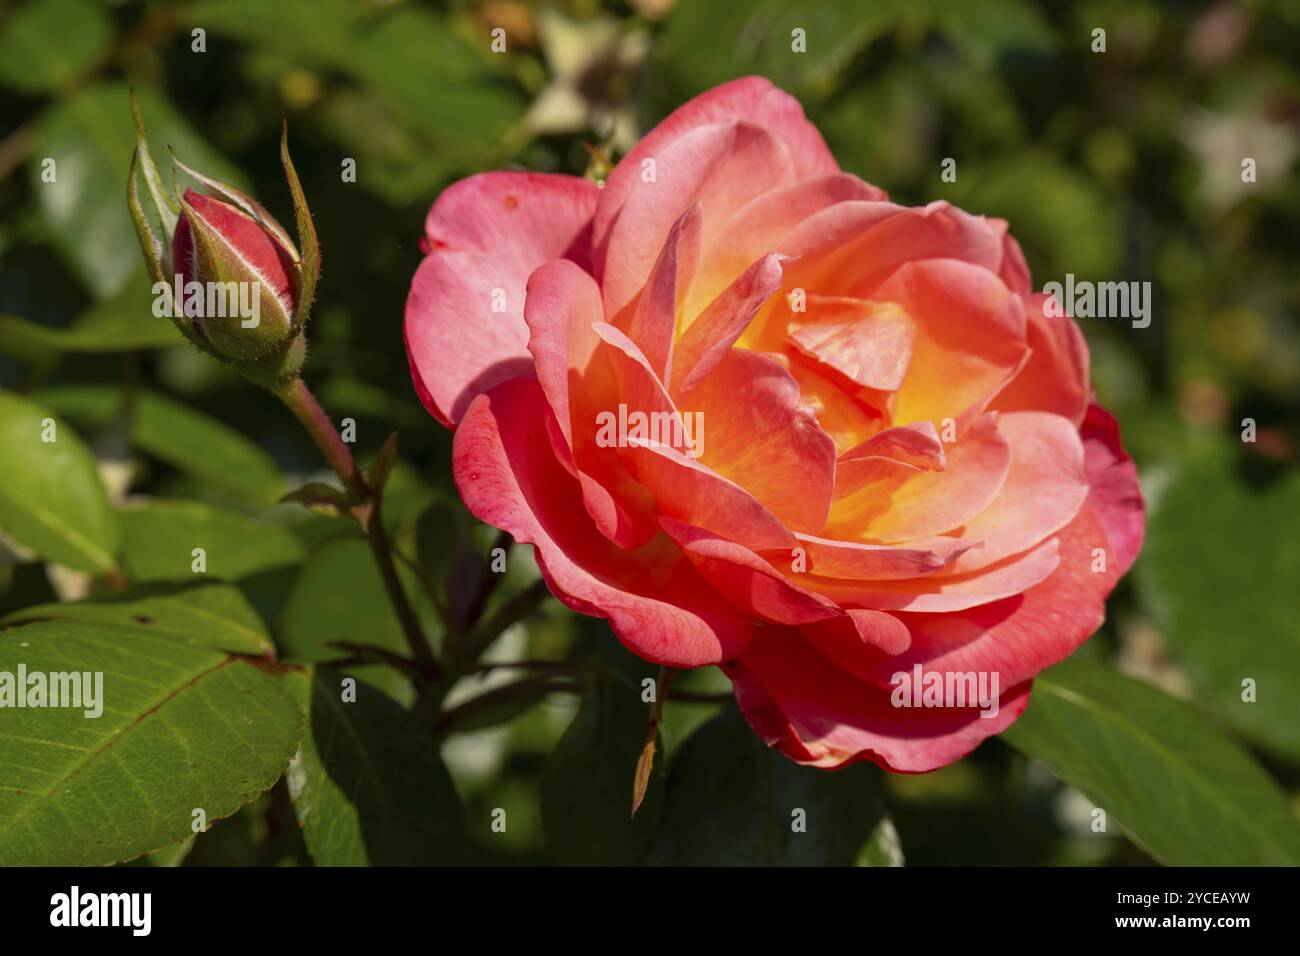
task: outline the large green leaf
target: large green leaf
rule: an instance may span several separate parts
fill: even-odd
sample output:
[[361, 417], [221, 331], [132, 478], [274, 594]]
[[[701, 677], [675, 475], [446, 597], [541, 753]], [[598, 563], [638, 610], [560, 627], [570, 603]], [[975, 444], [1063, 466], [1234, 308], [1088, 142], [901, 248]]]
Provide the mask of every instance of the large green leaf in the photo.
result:
[[[156, 392], [140, 392], [134, 398], [131, 410], [130, 441], [134, 447], [212, 485], [249, 501], [269, 504], [281, 497], [284, 482], [272, 457], [239, 431], [204, 413]], [[122, 409], [122, 391], [107, 385], [64, 385], [39, 391], [40, 400], [80, 423], [107, 425]]]
[[28, 0], [6, 17], [0, 30], [0, 82], [28, 93], [44, 93], [65, 85], [94, 66], [108, 50], [112, 37], [112, 26], [103, 5], [92, 0]]
[[577, 715], [549, 757], [542, 780], [541, 805], [547, 846], [562, 863], [580, 865], [630, 865], [641, 861], [651, 843], [664, 806], [663, 740], [658, 740], [656, 758], [647, 790], [635, 817], [630, 814], [635, 770], [646, 738], [650, 705], [641, 701], [640, 688], [604, 676], [591, 680]]
[[666, 806], [651, 862], [673, 865], [867, 865], [889, 862], [889, 855], [876, 848], [883, 811], [879, 770], [863, 763], [835, 772], [797, 765], [780, 753], [764, 746], [734, 707], [730, 707], [684, 741], [669, 766]]
[[1159, 859], [1173, 865], [1300, 865], [1300, 826], [1283, 792], [1245, 752], [1227, 738], [1197, 711], [1155, 689], [1095, 663], [1073, 658], [1037, 677], [1028, 710], [1004, 737], [1089, 797], [1135, 841]]
[[123, 537], [123, 562], [129, 578], [136, 581], [192, 581], [204, 579], [193, 569], [193, 549], [203, 548], [207, 576], [230, 581], [240, 580], [263, 572], [297, 563], [303, 556], [303, 546], [288, 527], [247, 517], [235, 511], [200, 502], [164, 500], [154, 500], [147, 503], [126, 507], [119, 512]]
[[[1149, 522], [1147, 541], [1137, 570], [1144, 601], [1156, 613], [1170, 648], [1195, 683], [1197, 700], [1250, 740], [1291, 759], [1300, 759], [1300, 630], [1296, 626], [1296, 591], [1300, 576], [1300, 537], [1296, 533], [1296, 515], [1300, 513], [1300, 474], [1292, 470], [1270, 485], [1253, 490], [1236, 474], [1228, 453], [1207, 451], [1188, 460], [1158, 500]], [[1254, 701], [1243, 700], [1243, 680], [1254, 680]]]
[[[12, 393], [0, 391], [0, 446], [5, 450], [0, 460], [0, 529], [44, 558], [82, 571], [100, 574], [114, 568], [119, 539], [119, 526], [98, 473], [95, 458], [72, 428], [43, 407]], [[53, 441], [45, 441], [45, 419], [53, 419]]]
[[80, 623], [146, 627], [153, 636], [165, 636], [174, 641], [220, 650], [235, 654], [266, 655], [274, 651], [260, 618], [237, 589], [216, 581], [187, 586], [160, 583], [135, 586], [129, 591], [101, 596], [93, 600], [37, 605], [12, 613], [0, 621], [5, 626], [47, 620], [75, 621]]
[[[268, 657], [228, 650], [264, 646], [266, 633], [247, 633], [249, 612], [232, 593], [223, 597], [204, 591], [195, 610], [178, 608], [181, 594], [122, 597], [101, 610], [92, 601], [61, 613], [42, 608], [43, 619], [0, 632], [0, 674], [62, 673], [102, 674], [101, 715], [87, 718], [88, 700], [75, 707], [27, 707], [5, 710], [0, 727], [0, 865], [104, 865], [133, 858], [190, 837], [198, 809], [210, 824], [235, 812], [276, 781], [299, 745], [305, 715], [284, 685], [284, 668]], [[209, 619], [224, 607], [233, 613], [230, 622]], [[193, 621], [184, 640], [175, 631], [182, 621]], [[135, 605], [129, 624], [121, 618], [126, 605]]]
[[0, 350], [23, 358], [60, 352], [91, 353], [111, 353], [180, 345], [186, 342], [169, 319], [156, 317], [152, 311], [153, 299], [143, 274], [140, 282], [129, 282], [119, 294], [93, 305], [66, 328], [46, 325], [10, 315], [0, 315]]
[[[32, 189], [54, 238], [86, 286], [99, 298], [111, 297], [144, 270], [139, 244], [126, 204], [126, 179], [135, 138], [129, 103], [129, 91], [126, 83], [104, 83], [87, 88], [53, 106], [43, 118], [29, 156]], [[167, 158], [169, 145], [190, 166], [242, 188], [244, 178], [213, 151], [155, 90], [137, 89], [154, 156]], [[56, 181], [42, 182], [42, 160], [55, 159]], [[161, 171], [166, 181], [171, 182], [165, 166]]]
[[309, 731], [286, 779], [311, 857], [318, 865], [337, 866], [447, 864], [459, 862], [465, 823], [458, 795], [430, 734], [397, 704], [370, 685], [357, 683], [354, 700], [344, 700], [343, 674], [320, 666], [302, 696], [309, 698]]

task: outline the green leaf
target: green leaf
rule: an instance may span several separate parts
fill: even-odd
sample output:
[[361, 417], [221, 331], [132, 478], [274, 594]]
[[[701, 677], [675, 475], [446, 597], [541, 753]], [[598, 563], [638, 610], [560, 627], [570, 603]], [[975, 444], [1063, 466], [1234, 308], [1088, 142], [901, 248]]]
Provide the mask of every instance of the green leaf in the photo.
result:
[[46, 93], [65, 85], [94, 66], [108, 51], [112, 38], [112, 25], [102, 5], [91, 0], [29, 0], [6, 18], [0, 31], [0, 82], [29, 94]]
[[[501, 79], [488, 48], [488, 30], [483, 30], [481, 52], [465, 43], [444, 17], [429, 9], [409, 6], [377, 11], [347, 0], [315, 0], [308, 2], [267, 4], [259, 0], [206, 0], [193, 7], [190, 18], [214, 32], [271, 48], [302, 66], [341, 71], [380, 96], [410, 122], [451, 143], [485, 146], [496, 143], [522, 114], [523, 103]], [[437, 63], [437, 84], [412, 83], [412, 78], [428, 72], [430, 63]]]
[[994, 69], [998, 57], [1013, 50], [1043, 54], [1055, 52], [1059, 44], [1055, 33], [1036, 5], [1026, 0], [987, 0], [978, 7], [966, 4], [952, 4], [944, 0], [932, 0], [924, 6], [930, 8], [939, 28], [949, 40], [966, 51], [977, 69]]
[[[1148, 524], [1147, 541], [1136, 573], [1145, 605], [1154, 611], [1171, 650], [1193, 681], [1199, 702], [1248, 739], [1281, 756], [1300, 760], [1300, 630], [1296, 626], [1294, 591], [1300, 578], [1300, 537], [1295, 532], [1295, 517], [1300, 511], [1300, 475], [1291, 469], [1270, 485], [1252, 490], [1234, 470], [1232, 457], [1225, 450], [1204, 452], [1187, 461], [1156, 503]], [[1255, 700], [1243, 702], [1243, 680], [1255, 681]]]
[[[279, 499], [285, 483], [274, 460], [253, 441], [217, 419], [166, 396], [146, 391], [136, 394], [131, 411], [130, 443], [136, 448], [230, 494], [255, 503], [270, 504]], [[41, 390], [35, 395], [43, 402], [80, 423], [105, 426], [122, 410], [123, 392], [115, 387], [102, 385], [63, 385]]]
[[[126, 201], [127, 173], [136, 139], [126, 84], [114, 82], [92, 86], [53, 106], [42, 119], [30, 155], [30, 177], [33, 191], [55, 241], [88, 288], [99, 298], [111, 297], [144, 271], [139, 244]], [[149, 142], [155, 154], [166, 156], [168, 144], [189, 164], [209, 174], [242, 185], [242, 177], [212, 150], [155, 90], [139, 89], [140, 106], [149, 130]], [[42, 159], [55, 159], [56, 181], [42, 182]]]
[[[331, 540], [311, 551], [295, 580], [276, 630], [280, 646], [289, 658], [309, 662], [336, 660], [349, 653], [330, 646], [337, 641], [374, 645], [399, 654], [408, 654], [406, 641], [369, 547], [360, 537], [349, 536]], [[401, 698], [410, 692], [405, 678], [386, 667], [357, 669], [386, 693]]]
[[165, 636], [177, 642], [238, 654], [273, 655], [274, 649], [262, 621], [237, 589], [218, 582], [186, 586], [163, 584], [139, 585], [125, 592], [109, 594], [87, 601], [45, 604], [24, 608], [0, 620], [4, 626], [47, 620], [58, 620], [146, 628], [153, 636]]
[[445, 710], [435, 725], [435, 733], [442, 737], [452, 734], [470, 733], [512, 722], [554, 694], [572, 694], [580, 692], [580, 687], [572, 677], [560, 674], [539, 673], [511, 682], [493, 686]]
[[336, 485], [323, 482], [309, 482], [280, 497], [280, 502], [300, 504], [309, 509], [319, 509], [333, 516], [346, 514], [352, 502], [348, 492]]
[[541, 783], [541, 807], [547, 847], [562, 863], [576, 865], [631, 865], [642, 860], [651, 843], [664, 805], [664, 776], [661, 741], [657, 741], [657, 756], [644, 799], [634, 818], [631, 813], [634, 774], [646, 737], [650, 706], [642, 702], [639, 688], [603, 677], [590, 680], [578, 713], [548, 759]]
[[[95, 458], [73, 429], [40, 405], [8, 392], [0, 391], [0, 446], [5, 450], [0, 460], [0, 529], [48, 560], [88, 573], [104, 573], [114, 568], [119, 541], [119, 526], [98, 473]], [[53, 422], [53, 441], [45, 441], [47, 419]]]
[[683, 743], [669, 765], [665, 812], [651, 862], [672, 865], [850, 865], [871, 862], [872, 852], [862, 850], [880, 824], [883, 812], [880, 773], [873, 765], [859, 764], [834, 772], [799, 765], [764, 745], [734, 707], [730, 706], [721, 714], [701, 727]]
[[[678, 84], [673, 96], [679, 100], [741, 75], [761, 72], [779, 86], [805, 98], [814, 93], [826, 93], [835, 77], [862, 47], [894, 26], [909, 5], [897, 0], [881, 0], [865, 6], [857, 0], [817, 0], [813, 3], [776, 0], [757, 5], [732, 3], [727, 0], [699, 0], [677, 4], [666, 24], [662, 48], [668, 58], [664, 75]], [[792, 54], [793, 29], [803, 29], [807, 54]]]
[[277, 628], [281, 646], [295, 659], [311, 662], [325, 661], [338, 656], [340, 652], [329, 647], [330, 642], [361, 642], [404, 653], [406, 649], [405, 639], [368, 545], [361, 537], [349, 536], [330, 540], [314, 550], [303, 564]]
[[284, 481], [274, 460], [256, 444], [234, 429], [215, 418], [157, 394], [145, 392], [139, 395], [132, 422], [132, 439], [140, 449], [196, 477], [250, 501], [271, 503], [277, 500], [283, 489]]
[[201, 579], [193, 568], [193, 549], [203, 548], [207, 576], [230, 581], [241, 580], [266, 571], [295, 564], [303, 558], [303, 546], [289, 528], [247, 517], [235, 511], [200, 502], [152, 500], [148, 503], [126, 507], [118, 513], [122, 526], [124, 567], [129, 578], [135, 581], [182, 581], [191, 583]]
[[44, 325], [11, 315], [0, 315], [0, 350], [25, 358], [51, 352], [110, 353], [176, 346], [185, 343], [170, 320], [153, 316], [151, 296], [147, 282], [129, 282], [120, 294], [89, 307], [74, 323], [64, 327]]
[[343, 674], [320, 666], [303, 694], [309, 697], [309, 731], [286, 779], [310, 854], [317, 865], [334, 866], [449, 864], [459, 860], [465, 824], [457, 792], [432, 739], [402, 708], [371, 685], [356, 683], [354, 701], [344, 701]]
[[1047, 765], [1057, 775], [1087, 795], [1137, 843], [1166, 864], [1184, 866], [1300, 865], [1300, 824], [1279, 786], [1243, 751], [1194, 709], [1146, 685], [1094, 663], [1074, 658], [1038, 676], [1027, 712], [1004, 735], [1010, 744]]
[[[181, 641], [167, 629], [140, 622], [116, 623], [121, 606], [100, 612], [87, 604], [59, 619], [49, 618], [0, 632], [0, 674], [45, 674], [102, 674], [102, 683], [82, 676], [85, 688], [99, 686], [97, 700], [80, 699], [72, 706], [7, 708], [0, 729], [0, 765], [6, 769], [0, 792], [0, 865], [53, 866], [104, 865], [131, 859], [190, 837], [196, 810], [202, 810], [208, 825], [235, 812], [279, 779], [302, 738], [304, 714], [284, 685], [284, 668], [268, 658], [233, 654], [219, 648], [240, 626], [241, 610], [233, 623], [217, 622]], [[145, 597], [141, 601], [174, 625], [182, 615]], [[219, 605], [209, 593], [199, 601], [206, 610]], [[102, 707], [99, 717], [85, 715]]]

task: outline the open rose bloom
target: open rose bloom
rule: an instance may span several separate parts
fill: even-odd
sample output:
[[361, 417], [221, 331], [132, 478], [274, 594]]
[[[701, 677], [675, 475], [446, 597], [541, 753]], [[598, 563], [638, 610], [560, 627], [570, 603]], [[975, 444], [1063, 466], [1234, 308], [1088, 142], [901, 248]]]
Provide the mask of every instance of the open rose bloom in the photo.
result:
[[[892, 204], [881, 190], [841, 170], [796, 101], [761, 78], [746, 78], [714, 89], [676, 110], [622, 159], [602, 188], [580, 177], [504, 172], [476, 176], [449, 187], [427, 214], [426, 247], [406, 305], [405, 334], [414, 383], [429, 412], [455, 432], [453, 464], [459, 492], [474, 515], [530, 544], [551, 591], [574, 610], [607, 618], [620, 641], [644, 659], [677, 667], [723, 666], [753, 730], [795, 761], [831, 768], [866, 758], [899, 772], [925, 772], [955, 761], [1024, 712], [1035, 674], [1073, 652], [1103, 621], [1104, 601], [1139, 550], [1145, 519], [1134, 466], [1121, 447], [1115, 420], [1091, 401], [1087, 345], [1071, 318], [1047, 318], [1008, 224], [936, 203], [917, 209]], [[977, 686], [994, 695], [990, 706], [975, 700]]]

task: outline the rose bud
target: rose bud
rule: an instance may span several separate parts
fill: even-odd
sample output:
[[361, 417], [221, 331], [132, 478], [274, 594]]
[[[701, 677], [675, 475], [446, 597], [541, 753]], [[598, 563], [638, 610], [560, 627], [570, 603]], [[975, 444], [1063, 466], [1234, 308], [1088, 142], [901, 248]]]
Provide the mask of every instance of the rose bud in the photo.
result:
[[298, 252], [282, 238], [283, 230], [276, 224], [273, 230], [231, 203], [186, 188], [172, 245], [172, 261], [175, 274], [175, 298], [197, 331], [222, 354], [235, 359], [260, 358], [273, 351], [294, 332], [299, 262]]
[[[296, 377], [305, 356], [304, 328], [319, 271], [319, 251], [311, 215], [287, 149], [287, 128], [281, 142], [281, 159], [294, 203], [299, 239], [297, 246], [267, 209], [240, 191], [186, 166], [173, 156], [174, 164], [208, 190], [206, 194], [187, 188], [181, 197], [166, 189], [150, 154], [135, 97], [131, 98], [138, 140], [129, 175], [128, 202], [155, 289], [155, 314], [170, 317], [192, 344], [216, 358], [234, 365], [255, 382], [275, 389]], [[137, 181], [137, 168], [141, 172], [154, 221], [146, 216]]]

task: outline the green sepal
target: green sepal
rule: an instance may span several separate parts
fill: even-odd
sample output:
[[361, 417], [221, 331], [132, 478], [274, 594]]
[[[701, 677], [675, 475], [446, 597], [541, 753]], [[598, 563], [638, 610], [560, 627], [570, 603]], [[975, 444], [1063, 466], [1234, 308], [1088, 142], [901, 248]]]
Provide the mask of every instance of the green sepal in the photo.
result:
[[193, 326], [191, 320], [183, 316], [174, 301], [173, 285], [167, 278], [164, 271], [162, 245], [155, 235], [141, 205], [136, 176], [141, 153], [138, 145], [130, 162], [128, 181], [128, 205], [150, 277], [155, 284], [163, 287], [162, 294], [166, 300], [168, 313], [173, 323], [192, 344], [209, 354], [214, 354], [206, 342]]
[[137, 98], [133, 87], [130, 92], [130, 103], [136, 135], [140, 166], [161, 227], [162, 234], [167, 242], [174, 235], [179, 213], [179, 206], [174, 198], [167, 192], [150, 152]]
[[246, 378], [258, 385], [274, 391], [281, 388], [299, 376], [306, 359], [307, 349], [306, 336], [294, 333], [282, 349], [271, 355], [248, 362], [232, 362]]
[[288, 149], [287, 124], [287, 119], [282, 125], [281, 159], [293, 201], [300, 254], [300, 280], [295, 318], [299, 326], [305, 326], [310, 313], [320, 269], [320, 250], [313, 219]]

